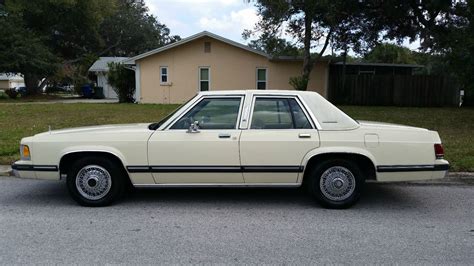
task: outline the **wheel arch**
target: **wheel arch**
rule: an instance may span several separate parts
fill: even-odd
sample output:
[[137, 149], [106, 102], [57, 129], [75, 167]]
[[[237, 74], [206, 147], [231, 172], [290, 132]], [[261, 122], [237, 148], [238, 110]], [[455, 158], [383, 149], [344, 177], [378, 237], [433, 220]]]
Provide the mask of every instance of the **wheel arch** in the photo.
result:
[[80, 158], [88, 156], [98, 156], [102, 157], [107, 158], [115, 162], [124, 172], [129, 179], [128, 173], [125, 167], [126, 164], [120, 156], [113, 152], [104, 150], [76, 150], [74, 151], [69, 151], [61, 155], [59, 162], [59, 170], [60, 174], [64, 174], [66, 170], [74, 161]]
[[356, 163], [366, 178], [366, 180], [377, 180], [377, 176], [376, 165], [374, 158], [369, 154], [364, 152], [354, 151], [347, 151], [337, 150], [331, 151], [327, 150], [325, 151], [315, 152], [308, 154], [305, 158], [303, 162], [304, 170], [301, 182], [307, 180], [307, 176], [318, 163], [330, 159], [343, 159], [352, 161]]

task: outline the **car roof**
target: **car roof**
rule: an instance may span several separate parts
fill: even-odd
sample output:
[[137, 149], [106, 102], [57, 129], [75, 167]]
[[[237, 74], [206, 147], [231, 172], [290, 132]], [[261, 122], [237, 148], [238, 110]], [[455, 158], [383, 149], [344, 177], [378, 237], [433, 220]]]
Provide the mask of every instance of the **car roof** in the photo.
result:
[[209, 91], [199, 92], [199, 95], [234, 95], [239, 94], [243, 95], [247, 93], [257, 94], [272, 95], [297, 95], [318, 94], [317, 92], [311, 91], [307, 91], [287, 90], [212, 90], [214, 91]]

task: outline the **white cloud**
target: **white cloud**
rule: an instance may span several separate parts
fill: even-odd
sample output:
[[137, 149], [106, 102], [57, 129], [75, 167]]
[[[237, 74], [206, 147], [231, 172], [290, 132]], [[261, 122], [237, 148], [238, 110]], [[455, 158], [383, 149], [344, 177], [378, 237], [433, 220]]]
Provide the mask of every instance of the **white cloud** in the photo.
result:
[[231, 11], [230, 15], [225, 15], [218, 17], [201, 17], [199, 20], [199, 26], [203, 29], [222, 31], [228, 30], [241, 32], [245, 29], [252, 29], [259, 18], [254, 8], [246, 8], [238, 11]]
[[176, 34], [182, 37], [186, 37], [204, 30], [207, 30], [222, 36], [239, 42], [243, 42], [241, 35], [244, 29], [251, 29], [258, 20], [256, 10], [253, 3], [250, 3], [243, 0], [145, 0], [151, 14], [156, 16], [160, 22], [166, 24], [170, 29], [172, 34]]

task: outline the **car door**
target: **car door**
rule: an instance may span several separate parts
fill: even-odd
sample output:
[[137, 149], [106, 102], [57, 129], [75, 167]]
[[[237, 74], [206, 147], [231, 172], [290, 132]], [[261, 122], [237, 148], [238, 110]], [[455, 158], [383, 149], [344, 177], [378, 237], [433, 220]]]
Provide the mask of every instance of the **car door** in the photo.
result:
[[250, 124], [247, 130], [243, 130], [240, 141], [241, 164], [243, 169], [244, 179], [246, 183], [296, 183], [298, 178], [298, 174], [303, 172], [302, 161], [303, 157], [311, 150], [319, 147], [319, 135], [314, 124], [301, 102], [297, 97], [257, 95], [253, 97], [250, 118]]
[[205, 96], [200, 99], [172, 124], [163, 130], [156, 131], [149, 140], [148, 151], [149, 165], [156, 183], [165, 184], [198, 184], [243, 183], [243, 176], [240, 168], [239, 143], [241, 131], [238, 127], [238, 122], [242, 107], [244, 96], [239, 95], [221, 97]]

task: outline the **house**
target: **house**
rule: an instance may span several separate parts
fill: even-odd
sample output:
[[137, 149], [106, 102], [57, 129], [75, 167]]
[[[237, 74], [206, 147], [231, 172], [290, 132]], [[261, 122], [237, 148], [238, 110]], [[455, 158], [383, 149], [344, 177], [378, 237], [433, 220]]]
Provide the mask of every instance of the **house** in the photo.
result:
[[23, 76], [17, 74], [5, 73], [0, 73], [0, 90], [3, 90], [12, 88], [21, 87], [25, 86]]
[[[183, 103], [200, 91], [215, 90], [258, 89], [293, 89], [289, 82], [290, 77], [301, 76], [303, 62], [302, 58], [292, 57], [273, 57], [265, 53], [209, 32], [205, 31], [173, 43], [141, 54], [124, 61], [135, 69], [136, 79], [136, 101], [142, 103]], [[320, 60], [315, 65], [309, 80], [308, 90], [317, 91], [323, 96], [327, 95], [327, 90], [329, 65], [328, 61]]]
[[107, 76], [109, 69], [108, 64], [112, 62], [119, 63], [127, 59], [127, 57], [101, 57], [89, 68], [89, 72], [93, 74], [93, 78], [97, 86], [103, 88], [105, 98], [116, 99], [118, 97], [112, 86], [108, 82]]

